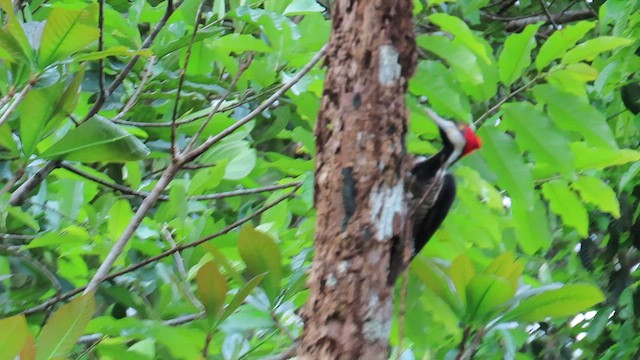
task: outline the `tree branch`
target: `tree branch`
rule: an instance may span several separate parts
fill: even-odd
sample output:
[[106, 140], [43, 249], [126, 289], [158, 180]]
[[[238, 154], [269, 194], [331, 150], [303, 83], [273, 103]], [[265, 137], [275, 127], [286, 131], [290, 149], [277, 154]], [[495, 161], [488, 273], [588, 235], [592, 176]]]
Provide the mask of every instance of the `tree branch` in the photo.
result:
[[543, 22], [548, 25], [551, 22], [555, 22], [555, 24], [563, 24], [581, 20], [594, 18], [593, 12], [588, 9], [583, 9], [579, 10], [568, 11], [559, 14], [541, 15], [536, 15], [521, 19], [509, 21], [506, 25], [506, 30], [512, 32], [523, 28], [527, 25], [539, 22]]
[[[300, 187], [301, 183], [292, 190], [292, 191], [265, 205], [255, 212], [229, 225], [223, 229], [213, 234], [200, 239], [193, 242], [172, 248], [150, 258], [104, 277], [101, 281], [111, 280], [123, 275], [134, 271], [147, 265], [169, 256], [179, 251], [190, 248], [195, 247], [213, 239], [223, 235], [255, 218], [285, 200], [293, 196]], [[51, 298], [41, 304], [23, 311], [22, 314], [27, 315], [42, 311], [55, 304], [59, 301], [65, 300], [87, 289], [88, 285], [70, 291], [55, 298]]]
[[59, 166], [60, 161], [55, 160], [53, 161], [49, 161], [33, 176], [26, 181], [11, 194], [9, 202], [10, 205], [15, 206], [21, 205], [27, 197], [55, 168]]

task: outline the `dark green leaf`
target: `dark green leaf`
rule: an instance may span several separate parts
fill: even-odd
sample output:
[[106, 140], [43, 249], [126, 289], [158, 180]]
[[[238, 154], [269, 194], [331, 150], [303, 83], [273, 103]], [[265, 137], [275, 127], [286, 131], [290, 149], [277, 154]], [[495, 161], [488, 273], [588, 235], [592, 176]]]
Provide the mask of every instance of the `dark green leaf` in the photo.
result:
[[42, 153], [42, 157], [46, 159], [62, 159], [86, 162], [96, 162], [100, 161], [109, 162], [122, 162], [142, 159], [146, 157], [150, 152], [144, 144], [134, 136], [127, 132], [117, 125], [105, 120], [101, 120], [97, 118], [93, 118], [70, 131], [62, 138]]

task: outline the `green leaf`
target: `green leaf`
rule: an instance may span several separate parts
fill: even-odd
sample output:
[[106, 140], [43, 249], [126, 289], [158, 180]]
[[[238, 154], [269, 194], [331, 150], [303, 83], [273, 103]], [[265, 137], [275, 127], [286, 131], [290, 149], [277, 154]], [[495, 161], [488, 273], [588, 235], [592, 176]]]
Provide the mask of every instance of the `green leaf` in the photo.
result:
[[581, 21], [573, 25], [569, 25], [562, 29], [555, 31], [544, 43], [541, 47], [536, 59], [536, 67], [539, 71], [541, 70], [554, 60], [561, 57], [590, 31], [595, 26], [595, 22], [587, 21]]
[[[439, 62], [433, 61], [421, 61], [416, 70], [416, 74], [410, 82], [409, 91], [416, 95], [424, 95], [428, 97], [430, 103], [434, 110], [443, 116], [447, 116], [467, 122], [471, 121], [471, 108], [468, 99], [451, 74], [451, 71]], [[424, 111], [421, 107], [419, 117], [424, 117], [425, 121], [431, 125], [433, 121], [427, 120], [424, 115]]]
[[260, 274], [251, 279], [243, 288], [239, 290], [227, 306], [224, 311], [219, 320], [221, 322], [228, 318], [244, 301], [264, 278], [265, 278], [266, 274]]
[[133, 216], [134, 215], [130, 204], [128, 200], [122, 199], [118, 199], [109, 210], [109, 216], [108, 220], [107, 225], [108, 234], [111, 239], [118, 239], [124, 231], [128, 225]]
[[415, 273], [428, 288], [437, 296], [447, 303], [453, 312], [460, 316], [464, 307], [462, 298], [458, 297], [463, 293], [456, 293], [456, 285], [453, 281], [453, 279], [448, 277], [445, 271], [429, 260], [421, 256], [417, 256], [411, 263], [411, 271]]
[[512, 210], [515, 232], [518, 243], [524, 252], [531, 255], [540, 250], [545, 250], [551, 245], [552, 239], [545, 207], [540, 200], [535, 198], [532, 210], [519, 201], [512, 204]]
[[[15, 60], [21, 58], [30, 64], [33, 57], [33, 50], [26, 35], [22, 24], [18, 19], [11, 0], [0, 0], [0, 8], [5, 12], [4, 27], [0, 32], [0, 48], [7, 50], [15, 55]], [[5, 47], [5, 45], [9, 45], [11, 47]]]
[[58, 309], [47, 322], [42, 329], [36, 340], [36, 350], [37, 348], [36, 360], [45, 360], [60, 358], [66, 358], [78, 339], [79, 339], [94, 313], [95, 306], [93, 294], [89, 293], [78, 297]]
[[481, 274], [475, 276], [467, 285], [466, 289], [467, 297], [467, 311], [466, 316], [473, 321], [482, 321], [492, 315], [492, 310], [503, 304], [513, 296], [511, 284], [506, 279], [493, 275]]
[[226, 296], [228, 289], [228, 284], [226, 279], [220, 272], [218, 268], [214, 263], [210, 261], [200, 268], [196, 276], [196, 281], [197, 289], [196, 294], [198, 298], [202, 303], [204, 305], [207, 316], [211, 319], [216, 319], [224, 305]]
[[601, 179], [595, 177], [582, 175], [576, 181], [572, 182], [571, 187], [580, 193], [582, 200], [588, 203], [596, 205], [599, 209], [612, 215], [616, 218], [620, 218], [620, 206], [614, 190]]
[[84, 49], [99, 37], [99, 30], [97, 24], [97, 18], [98, 4], [91, 4], [80, 10], [69, 9], [60, 7], [53, 8], [49, 14], [43, 31], [40, 49], [39, 50], [39, 65], [42, 70], [51, 64], [79, 51]]
[[243, 260], [247, 266], [246, 271], [248, 276], [253, 277], [261, 274], [266, 273], [263, 284], [265, 291], [273, 303], [279, 294], [280, 290], [280, 283], [282, 276], [282, 266], [280, 250], [273, 238], [269, 235], [260, 231], [256, 230], [250, 225], [245, 225], [240, 232], [238, 240], [238, 249]]
[[483, 273], [490, 275], [495, 275], [503, 278], [509, 281], [513, 291], [510, 295], [513, 296], [518, 288], [518, 282], [524, 268], [524, 267], [521, 261], [515, 259], [513, 253], [509, 252], [505, 252], [494, 259]]
[[429, 20], [440, 27], [444, 31], [448, 32], [455, 37], [454, 42], [458, 42], [465, 46], [472, 51], [486, 63], [489, 64], [492, 62], [490, 55], [485, 47], [478, 37], [476, 37], [465, 22], [461, 18], [444, 13], [436, 13], [429, 16]]
[[576, 95], [570, 93], [564, 92], [553, 86], [544, 84], [536, 86], [533, 90], [534, 95], [538, 101], [546, 103], [549, 114], [557, 126], [562, 129], [577, 132], [583, 135], [586, 141], [592, 145], [604, 148], [618, 148], [613, 133], [606, 120], [605, 116], [583, 99]]
[[47, 122], [53, 117], [57, 103], [57, 99], [59, 99], [62, 92], [62, 84], [59, 83], [51, 87], [35, 89], [28, 93], [18, 108], [20, 115], [20, 137], [25, 158], [28, 158], [35, 150], [37, 144], [43, 136]]
[[493, 171], [497, 174], [499, 185], [507, 191], [508, 195], [512, 198], [514, 203], [521, 203], [525, 208], [529, 209], [533, 208], [533, 201], [534, 197], [533, 188], [533, 180], [529, 169], [525, 164], [512, 138], [493, 127], [487, 126], [483, 126], [477, 134], [483, 139], [483, 147], [480, 151]]
[[476, 85], [482, 84], [484, 78], [482, 72], [476, 62], [476, 55], [463, 45], [453, 42], [444, 36], [427, 35], [429, 36], [419, 36], [416, 43], [421, 47], [435, 54], [446, 61], [454, 71], [460, 81]]
[[505, 40], [504, 47], [498, 59], [498, 65], [501, 82], [508, 87], [521, 77], [524, 71], [531, 63], [531, 51], [535, 48], [536, 44], [535, 35], [542, 23], [527, 25], [521, 33], [516, 34], [512, 34]]
[[0, 319], [0, 360], [11, 360], [15, 359], [16, 355], [19, 354], [27, 338], [28, 333], [27, 324], [24, 315], [17, 315], [8, 318]]
[[530, 151], [539, 161], [546, 163], [552, 166], [553, 170], [560, 172], [564, 175], [568, 175], [573, 169], [573, 157], [570, 151], [569, 145], [569, 141], [559, 134], [557, 130], [553, 127], [548, 119], [531, 104], [527, 102], [515, 103], [505, 104], [502, 108], [504, 115], [503, 122], [509, 129], [515, 131], [516, 135], [516, 141], [522, 149]]
[[566, 182], [562, 180], [553, 180], [542, 185], [542, 195], [549, 201], [551, 209], [562, 218], [565, 225], [573, 227], [577, 230], [580, 236], [584, 237], [588, 237], [588, 228], [589, 222], [588, 213], [576, 194], [571, 190]]
[[476, 274], [475, 268], [469, 257], [463, 253], [454, 259], [450, 267], [447, 272], [454, 284], [459, 297], [462, 301], [464, 306], [466, 306], [467, 295], [466, 292], [466, 287], [471, 280]]
[[588, 40], [580, 44], [573, 49], [565, 53], [562, 59], [562, 64], [570, 64], [582, 61], [591, 61], [598, 55], [604, 52], [612, 50], [623, 46], [627, 46], [633, 43], [632, 39], [610, 36], [603, 36]]
[[635, 162], [640, 160], [640, 152], [635, 150], [627, 149], [606, 149], [589, 147], [583, 142], [575, 142], [570, 145], [571, 150], [574, 155], [576, 168], [580, 170], [595, 169], [602, 169], [607, 167], [625, 164], [631, 162]]
[[151, 151], [138, 139], [120, 127], [114, 124], [109, 121], [96, 118], [92, 118], [69, 132], [57, 142], [53, 144], [50, 148], [44, 151], [41, 156], [46, 159], [64, 159], [85, 162], [121, 162], [144, 159]]
[[605, 300], [603, 293], [596, 286], [585, 284], [569, 284], [558, 289], [548, 290], [530, 297], [521, 301], [521, 303], [507, 313], [502, 320], [503, 322], [512, 321], [533, 322], [542, 321], [548, 317], [555, 319], [567, 316], [571, 316]]
[[0, 128], [0, 146], [10, 151], [12, 154], [17, 155], [19, 151], [18, 147], [12, 136], [12, 132], [9, 124], [5, 123]]
[[73, 57], [73, 60], [77, 62], [92, 61], [103, 59], [113, 56], [124, 57], [132, 57], [136, 55], [146, 57], [153, 55], [152, 51], [148, 49], [131, 49], [124, 46], [116, 46], [100, 51], [90, 52], [86, 53], [77, 55]]
[[302, 15], [312, 13], [322, 13], [325, 9], [321, 6], [314, 0], [293, 0], [286, 8], [283, 13], [283, 15], [291, 16], [292, 15]]
[[267, 45], [264, 41], [248, 34], [240, 34], [234, 33], [232, 34], [226, 35], [217, 39], [212, 43], [212, 47], [223, 50], [227, 54], [233, 53], [256, 52], [260, 53], [265, 52], [271, 52], [273, 49]]
[[238, 180], [247, 177], [255, 167], [257, 159], [257, 154], [255, 149], [251, 147], [250, 142], [243, 140], [224, 140], [217, 144], [204, 156], [203, 161], [217, 163], [223, 161], [227, 163], [224, 173], [224, 179], [231, 180]]

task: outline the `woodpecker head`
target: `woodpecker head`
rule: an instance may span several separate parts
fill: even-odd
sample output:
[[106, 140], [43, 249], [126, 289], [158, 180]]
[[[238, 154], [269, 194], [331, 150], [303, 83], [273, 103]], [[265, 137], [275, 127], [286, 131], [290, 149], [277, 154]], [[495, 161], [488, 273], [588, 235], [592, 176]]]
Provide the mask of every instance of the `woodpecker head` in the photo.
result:
[[457, 126], [459, 130], [462, 134], [465, 140], [465, 145], [461, 154], [461, 158], [462, 157], [482, 147], [482, 142], [480, 138], [476, 135], [472, 128], [468, 125], [463, 123], [458, 123]]
[[429, 108], [427, 107], [424, 109], [427, 113], [437, 125], [441, 134], [444, 146], [444, 152], [449, 154], [442, 168], [446, 168], [454, 163], [464, 156], [481, 147], [481, 141], [476, 135], [471, 127], [463, 123], [457, 123], [445, 119], [441, 117]]

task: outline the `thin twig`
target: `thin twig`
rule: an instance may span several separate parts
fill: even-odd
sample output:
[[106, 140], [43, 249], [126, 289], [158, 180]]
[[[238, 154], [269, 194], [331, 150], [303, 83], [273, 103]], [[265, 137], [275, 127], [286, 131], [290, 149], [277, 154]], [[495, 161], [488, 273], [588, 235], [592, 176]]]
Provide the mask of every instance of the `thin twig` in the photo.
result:
[[179, 152], [176, 142], [176, 135], [177, 127], [176, 122], [178, 115], [178, 111], [181, 93], [184, 82], [186, 76], [186, 72], [189, 62], [193, 45], [194, 44], [202, 12], [203, 1], [201, 2], [197, 10], [195, 17], [195, 23], [191, 38], [186, 51], [184, 65], [180, 71], [178, 86], [174, 103], [171, 121], [172, 124], [171, 129], [171, 149], [172, 157], [174, 160]]
[[59, 281], [53, 273], [45, 266], [36, 260], [28, 256], [27, 256], [25, 252], [16, 251], [7, 247], [2, 246], [4, 247], [0, 247], [0, 252], [5, 253], [10, 256], [19, 258], [29, 263], [47, 278], [47, 279], [51, 284], [55, 291], [56, 296], [62, 293], [62, 286]]
[[510, 93], [502, 99], [495, 105], [488, 110], [472, 123], [477, 127], [483, 123], [491, 114], [497, 110], [504, 104], [516, 95], [526, 89], [540, 79], [544, 74], [539, 74], [533, 79], [519, 88]]
[[225, 92], [222, 96], [215, 104], [205, 120], [200, 126], [187, 145], [184, 150], [184, 153], [189, 152], [193, 147], [215, 114], [219, 112], [220, 107], [224, 101], [226, 101], [232, 90], [236, 85], [242, 75], [250, 65], [253, 58], [250, 54], [247, 61], [241, 63], [239, 68], [236, 74], [227, 88]]
[[100, 284], [108, 274], [111, 268], [124, 249], [126, 245], [133, 235], [143, 220], [156, 202], [162, 192], [170, 183], [180, 169], [181, 164], [174, 162], [167, 169], [163, 174], [147, 197], [145, 197], [140, 206], [119, 238], [110, 250], [103, 262], [85, 289], [84, 294], [94, 291]]
[[546, 3], [546, 0], [540, 0], [540, 2], [543, 8], [543, 10], [548, 19], [549, 23], [551, 23], [555, 30], [556, 28], [556, 31], [559, 27], [554, 18], [550, 12]]
[[[300, 185], [300, 181], [284, 184], [267, 186], [258, 188], [242, 189], [225, 192], [210, 194], [191, 196], [187, 199], [194, 200], [214, 200], [226, 198], [279, 190]], [[137, 191], [125, 186], [119, 184], [106, 181], [81, 170], [65, 162], [64, 162], [59, 166], [76, 174], [94, 182], [122, 193], [139, 197], [147, 197], [151, 193]], [[166, 195], [160, 195], [158, 198], [159, 201], [166, 201], [170, 200], [170, 197]]]
[[[222, 230], [193, 242], [189, 243], [167, 250], [162, 253], [147, 259], [104, 277], [102, 281], [112, 280], [120, 276], [134, 271], [147, 265], [169, 256], [176, 252], [197, 246], [201, 244], [223, 235], [244, 224], [252, 220], [283, 201], [293, 196], [299, 187], [299, 185], [289, 193], [284, 195], [268, 204], [265, 205], [255, 212], [229, 225]], [[53, 298], [46, 301], [41, 304], [23, 311], [22, 314], [27, 315], [42, 311], [60, 301], [66, 300], [79, 293], [85, 290], [88, 286], [83, 286], [61, 295], [57, 298]]]
[[[121, 84], [133, 68], [139, 59], [141, 55], [134, 55], [117, 76], [104, 92], [104, 96], [99, 97], [92, 107], [81, 121], [81, 124], [85, 122], [97, 113], [102, 107], [107, 99]], [[173, 1], [168, 1], [167, 8], [162, 18], [143, 42], [139, 50], [143, 50], [149, 48], [161, 30], [166, 24], [168, 20], [173, 13], [183, 2], [183, 0], [179, 0], [174, 5]]]
[[252, 120], [261, 113], [278, 99], [312, 69], [315, 64], [323, 57], [328, 45], [324, 45], [305, 67], [302, 68], [294, 77], [271, 96], [266, 101], [244, 117], [218, 134], [214, 136], [209, 137], [205, 142], [194, 149], [180, 156], [181, 160], [186, 163], [192, 161], [206, 151], [212, 146], [248, 122]]
[[[99, 31], [98, 48], [98, 52], [103, 51], [104, 45], [104, 0], [98, 0], [99, 7], [98, 26]], [[104, 59], [100, 58], [98, 61], [98, 77], [100, 98], [105, 97], [105, 82], [104, 63]]]
[[[164, 122], [151, 123], [149, 122], [138, 122], [126, 120], [121, 120], [121, 118], [113, 118], [111, 121], [118, 124], [135, 126], [140, 127], [150, 127], [154, 128], [167, 127], [172, 127], [172, 121]], [[247, 103], [257, 99], [275, 91], [278, 87], [274, 88], [270, 88], [263, 93], [255, 95], [233, 104], [224, 107], [218, 110], [218, 113], [232, 110]], [[185, 116], [184, 119], [175, 122], [175, 124], [179, 126], [189, 124], [209, 116], [210, 112], [205, 113], [207, 114], [193, 114]]]
[[[205, 310], [202, 303], [195, 297], [190, 288], [188, 281], [188, 276], [184, 262], [184, 261], [179, 251], [173, 254], [173, 256], [177, 271], [181, 278], [179, 280], [178, 286], [182, 287], [182, 291], [194, 307], [201, 311]], [[177, 246], [177, 245], [171, 234], [168, 229], [164, 228], [160, 231], [163, 237], [169, 244], [172, 248]]]
[[12, 113], [16, 110], [18, 106], [24, 99], [28, 93], [31, 89], [35, 81], [29, 81], [7, 109], [0, 117], [0, 126], [2, 126], [8, 119]]
[[12, 193], [10, 197], [9, 204], [13, 206], [21, 205], [29, 194], [48, 176], [50, 172], [54, 170], [59, 165], [60, 161], [55, 160], [51, 161], [48, 161], [35, 175], [31, 177], [20, 186]]
[[[139, 84], [136, 89], [134, 93], [125, 105], [115, 117], [110, 121], [116, 122], [124, 117], [133, 107], [137, 102], [138, 98], [139, 98], [146, 83], [150, 77], [153, 73], [152, 68], [155, 63], [156, 57], [155, 56], [151, 56], [148, 61]], [[126, 123], [125, 125], [134, 125], [132, 124]]]
[[[163, 321], [163, 324], [170, 326], [177, 326], [192, 322], [199, 319], [203, 318], [206, 314], [203, 312], [198, 312], [200, 313], [184, 315], [170, 320]], [[108, 336], [101, 334], [88, 334], [88, 335], [81, 336], [77, 343], [84, 344], [89, 344], [94, 343], [100, 341]]]

